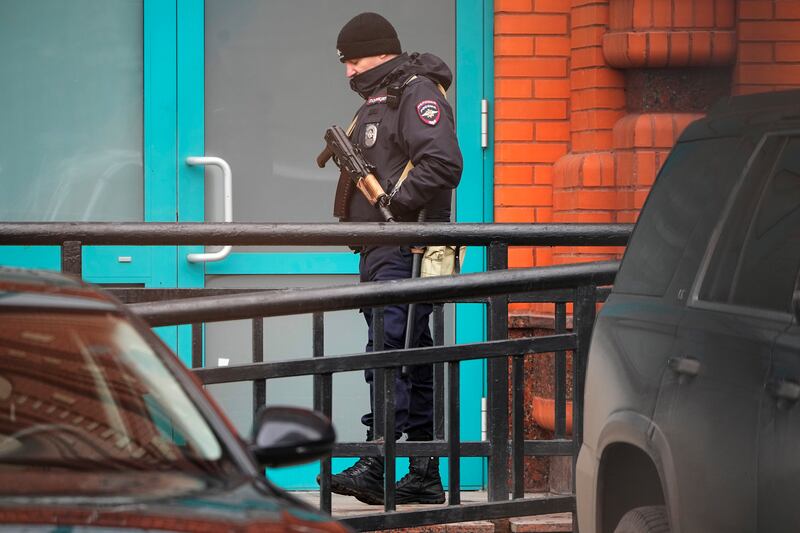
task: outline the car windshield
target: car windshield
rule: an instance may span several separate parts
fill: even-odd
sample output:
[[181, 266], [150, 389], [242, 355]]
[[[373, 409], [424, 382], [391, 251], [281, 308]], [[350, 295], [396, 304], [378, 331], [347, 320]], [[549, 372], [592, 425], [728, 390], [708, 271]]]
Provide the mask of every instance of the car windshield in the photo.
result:
[[[127, 487], [123, 492], [133, 490], [140, 484], [170, 489], [176, 483], [183, 489], [205, 486], [209, 481], [223, 479], [236, 470], [214, 432], [164, 363], [137, 331], [123, 318], [114, 313], [6, 309], [0, 311], [0, 494], [113, 492], [118, 488]], [[70, 479], [81, 480], [78, 488]]]

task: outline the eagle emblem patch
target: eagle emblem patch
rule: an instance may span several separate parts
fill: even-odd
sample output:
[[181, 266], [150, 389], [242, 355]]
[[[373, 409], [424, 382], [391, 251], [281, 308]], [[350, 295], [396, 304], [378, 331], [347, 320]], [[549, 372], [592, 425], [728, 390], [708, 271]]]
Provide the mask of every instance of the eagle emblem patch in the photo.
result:
[[439, 122], [441, 114], [440, 109], [437, 102], [433, 100], [424, 100], [417, 105], [416, 109], [419, 117], [422, 122], [430, 126], [434, 126]]
[[365, 128], [364, 139], [364, 144], [366, 148], [370, 148], [374, 146], [376, 142], [377, 138], [378, 130], [378, 125], [375, 123], [368, 123]]

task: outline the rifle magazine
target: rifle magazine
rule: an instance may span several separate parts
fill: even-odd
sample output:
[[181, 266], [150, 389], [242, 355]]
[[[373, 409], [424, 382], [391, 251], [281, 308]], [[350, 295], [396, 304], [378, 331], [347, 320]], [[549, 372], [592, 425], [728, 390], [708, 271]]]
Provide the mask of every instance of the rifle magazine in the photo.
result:
[[341, 172], [338, 182], [334, 200], [333, 216], [341, 220], [346, 220], [349, 216], [349, 205], [355, 186], [353, 182], [348, 176]]

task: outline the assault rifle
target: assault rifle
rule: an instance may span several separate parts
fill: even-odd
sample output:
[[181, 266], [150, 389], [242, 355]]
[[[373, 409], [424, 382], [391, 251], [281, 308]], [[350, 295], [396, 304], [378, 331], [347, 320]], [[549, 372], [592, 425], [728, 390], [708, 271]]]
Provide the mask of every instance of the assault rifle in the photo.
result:
[[[353, 185], [358, 188], [372, 205], [378, 208], [387, 222], [394, 222], [394, 217], [388, 206], [389, 198], [372, 172], [376, 169], [364, 157], [360, 149], [353, 146], [344, 130], [335, 125], [325, 131], [326, 148], [317, 156], [316, 161], [320, 168], [324, 168], [328, 160], [332, 158], [342, 172], [337, 188], [334, 205], [334, 215], [341, 218], [346, 216]], [[413, 303], [408, 306], [405, 342], [405, 349], [410, 348], [414, 338], [415, 307], [417, 305]], [[412, 264], [412, 278], [419, 278], [423, 249], [411, 248], [414, 253]], [[424, 222], [427, 210], [423, 209], [419, 212], [418, 221]], [[407, 366], [403, 366], [400, 372], [404, 375], [408, 374]]]
[[378, 209], [387, 222], [394, 222], [395, 218], [389, 208], [389, 197], [383, 189], [378, 180], [374, 175], [375, 167], [367, 161], [360, 149], [353, 146], [348, 136], [341, 127], [334, 125], [326, 130], [324, 137], [326, 148], [317, 156], [316, 161], [320, 168], [324, 168], [328, 160], [332, 158], [342, 172], [337, 188], [334, 206], [334, 215], [341, 218], [346, 216], [353, 185], [363, 194], [370, 203]]

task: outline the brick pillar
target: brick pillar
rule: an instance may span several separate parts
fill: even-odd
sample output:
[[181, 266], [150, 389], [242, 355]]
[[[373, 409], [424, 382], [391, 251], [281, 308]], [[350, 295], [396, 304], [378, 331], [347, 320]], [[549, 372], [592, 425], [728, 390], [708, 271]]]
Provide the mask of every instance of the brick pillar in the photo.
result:
[[635, 222], [658, 172], [679, 135], [688, 124], [703, 115], [692, 113], [663, 113], [636, 113], [627, 115], [614, 125], [614, 154], [618, 200], [617, 204], [616, 223], [631, 223]]
[[736, 45], [734, 26], [735, 0], [663, 0], [656, 2], [649, 0], [611, 0], [609, 31], [603, 37], [603, 54], [608, 64], [624, 71], [626, 78], [626, 106], [628, 114], [614, 125], [613, 145], [617, 194], [615, 222], [635, 222], [657, 173], [679, 135], [690, 122], [700, 117], [713, 100], [726, 94], [730, 65], [734, 64]]
[[[570, 55], [569, 22], [570, 0], [495, 0], [495, 191], [495, 222], [552, 223], [553, 164], [568, 152], [570, 137], [569, 112], [570, 88], [568, 64]], [[509, 251], [509, 268], [552, 264], [551, 248], [511, 247]], [[526, 491], [548, 491], [549, 459], [544, 457], [525, 458]], [[520, 317], [519, 321], [510, 323], [511, 336], [518, 336], [529, 332], [529, 318], [536, 313], [552, 313], [552, 306], [513, 304], [509, 307], [510, 315]], [[550, 437], [533, 423], [531, 411], [533, 388], [541, 389], [529, 378], [526, 382], [526, 439]], [[530, 374], [531, 366], [542, 357], [525, 359], [526, 374]]]
[[[568, 151], [569, 131], [568, 113], [569, 91], [568, 69], [569, 47], [569, 0], [495, 0], [495, 222], [552, 222], [552, 164]], [[537, 264], [550, 264], [550, 249], [535, 249], [528, 247], [514, 247], [509, 252], [509, 267], [528, 267]]]
[[733, 94], [743, 94], [770, 91], [800, 87], [800, 0], [760, 0], [754, 1], [738, 0], [738, 52], [734, 78]]
[[[570, 50], [570, 123], [571, 151], [555, 164], [553, 179], [553, 222], [587, 222], [610, 223], [615, 221], [616, 197], [614, 162], [612, 151], [613, 126], [623, 115], [625, 106], [624, 79], [622, 73], [610, 67], [603, 57], [602, 40], [609, 23], [609, 0], [572, 0], [570, 13], [571, 21]], [[583, 249], [561, 247], [553, 258], [554, 264], [605, 259], [609, 257], [609, 250], [587, 248]]]

